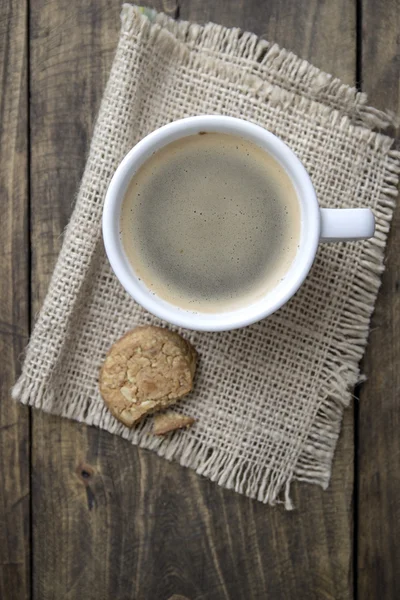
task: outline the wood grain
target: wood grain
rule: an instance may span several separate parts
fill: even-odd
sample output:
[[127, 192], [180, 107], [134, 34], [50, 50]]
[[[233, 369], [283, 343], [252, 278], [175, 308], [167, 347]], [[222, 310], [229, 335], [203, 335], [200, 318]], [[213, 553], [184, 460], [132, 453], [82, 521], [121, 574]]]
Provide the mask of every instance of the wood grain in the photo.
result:
[[[358, 586], [358, 598], [400, 598], [400, 472], [399, 468], [400, 446], [400, 219], [400, 207], [397, 206], [391, 226], [387, 251], [386, 268], [373, 319], [369, 345], [365, 358], [364, 369], [368, 379], [360, 393], [358, 436], [359, 441], [358, 456]], [[370, 102], [379, 108], [392, 110], [394, 114], [400, 115], [400, 92], [399, 88], [400, 66], [400, 6], [398, 0], [388, 0], [384, 3], [362, 0], [361, 78], [362, 89], [368, 93]]]
[[8, 600], [29, 598], [30, 590], [30, 530], [29, 511], [30, 507], [29, 458], [29, 410], [12, 402], [10, 398], [10, 390], [20, 370], [20, 356], [28, 338], [29, 311], [28, 280], [28, 172], [27, 35], [26, 4], [24, 0], [0, 3], [0, 75], [1, 79], [0, 98], [1, 119], [0, 136], [0, 183], [2, 210], [0, 225], [0, 354], [2, 358], [0, 384], [0, 597]]
[[[67, 223], [82, 173], [102, 93], [111, 64], [119, 29], [119, 3], [95, 0], [91, 2], [51, 2], [34, 0], [30, 3], [31, 111], [31, 229], [32, 251], [32, 313], [37, 314], [43, 301], [62, 241], [62, 233]], [[91, 434], [75, 424], [34, 412], [32, 420], [32, 489], [33, 597], [39, 599], [55, 598], [106, 598], [104, 577], [108, 577], [108, 553], [112, 550], [107, 542], [109, 514], [99, 510], [92, 503], [91, 488], [82, 472], [91, 473], [91, 466], [86, 466]]]
[[[34, 414], [32, 459], [33, 541], [34, 596], [38, 598], [107, 598], [219, 600], [223, 598], [242, 599], [268, 599], [301, 597], [346, 599], [352, 597], [352, 526], [353, 430], [352, 413], [347, 412], [330, 490], [325, 493], [313, 486], [293, 487], [296, 512], [287, 514], [280, 508], [272, 509], [221, 488], [191, 472], [103, 432], [42, 414]], [[32, 226], [34, 313], [40, 307], [62, 240], [60, 236], [71, 211], [72, 201], [82, 172], [101, 95], [108, 74], [119, 25], [120, 1], [60, 2], [31, 1]], [[294, 50], [347, 81], [355, 81], [355, 3], [342, 0], [333, 7], [327, 2], [239, 2], [195, 2], [166, 0], [162, 3], [147, 3], [177, 16], [205, 21], [209, 19], [255, 31]]]
[[339, 77], [346, 83], [354, 86], [355, 80], [356, 52], [356, 2], [340, 0], [333, 2], [329, 0], [270, 0], [266, 1], [250, 0], [180, 0], [180, 18], [201, 22], [213, 21], [229, 27], [236, 27], [253, 32], [288, 49], [322, 69]]

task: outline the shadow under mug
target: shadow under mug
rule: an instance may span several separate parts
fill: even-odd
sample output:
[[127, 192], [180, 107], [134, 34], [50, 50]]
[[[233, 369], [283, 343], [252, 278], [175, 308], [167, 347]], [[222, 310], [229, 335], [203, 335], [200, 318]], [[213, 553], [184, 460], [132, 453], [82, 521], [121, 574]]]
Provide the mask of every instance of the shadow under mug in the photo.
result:
[[[216, 115], [205, 115], [185, 118], [168, 124], [154, 131], [140, 141], [124, 158], [113, 176], [105, 198], [102, 225], [105, 249], [112, 268], [120, 282], [133, 299], [154, 315], [172, 324], [193, 330], [214, 331], [224, 331], [249, 325], [270, 315], [284, 305], [297, 291], [307, 276], [314, 261], [319, 243], [368, 239], [374, 235], [375, 223], [371, 209], [328, 209], [320, 208], [310, 177], [299, 159], [286, 144], [272, 133], [259, 126], [241, 119]], [[205, 131], [235, 135], [254, 143], [275, 158], [288, 175], [296, 191], [300, 207], [301, 226], [299, 247], [296, 256], [282, 281], [261, 298], [245, 307], [218, 313], [193, 312], [169, 303], [149, 290], [136, 274], [124, 251], [120, 235], [120, 216], [122, 203], [130, 181], [140, 167], [160, 148], [183, 137]]]

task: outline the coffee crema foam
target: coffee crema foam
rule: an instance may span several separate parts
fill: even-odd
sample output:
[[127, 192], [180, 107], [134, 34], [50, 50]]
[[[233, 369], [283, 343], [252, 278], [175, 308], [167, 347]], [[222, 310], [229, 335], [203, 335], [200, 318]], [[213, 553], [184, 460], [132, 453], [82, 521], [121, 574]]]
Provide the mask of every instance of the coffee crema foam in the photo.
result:
[[123, 247], [135, 273], [151, 292], [182, 309], [198, 312], [215, 313], [238, 309], [257, 301], [278, 284], [287, 272], [296, 255], [300, 237], [300, 209], [295, 190], [287, 174], [274, 158], [254, 144], [239, 137], [220, 133], [202, 133], [183, 138], [168, 145], [153, 154], [132, 178], [123, 202], [120, 221], [120, 230]]

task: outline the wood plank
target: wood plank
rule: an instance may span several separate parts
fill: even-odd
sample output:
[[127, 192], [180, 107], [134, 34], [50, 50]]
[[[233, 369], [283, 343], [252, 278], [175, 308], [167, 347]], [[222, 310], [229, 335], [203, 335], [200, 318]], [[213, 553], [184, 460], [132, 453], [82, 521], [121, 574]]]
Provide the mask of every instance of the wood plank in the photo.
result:
[[27, 232], [28, 218], [28, 168], [27, 35], [26, 0], [0, 3], [0, 68], [1, 76], [0, 101], [1, 117], [0, 140], [0, 181], [2, 213], [0, 223], [0, 354], [2, 358], [2, 368], [0, 380], [0, 597], [9, 600], [30, 598], [30, 493], [29, 448], [30, 436], [29, 409], [15, 404], [10, 397], [10, 389], [20, 372], [20, 356], [28, 338], [29, 315], [28, 296], [28, 275], [29, 253]]
[[[400, 271], [400, 206], [396, 207], [388, 243], [386, 269], [373, 318], [369, 345], [365, 360], [364, 369], [368, 379], [362, 387], [360, 396], [358, 434], [359, 441], [358, 470], [358, 598], [400, 598], [400, 475], [398, 463], [400, 454]], [[392, 110], [394, 114], [400, 115], [400, 92], [399, 88], [400, 68], [399, 58], [400, 54], [400, 8], [398, 0], [388, 0], [384, 3], [362, 0], [362, 34], [361, 77], [362, 89], [368, 93], [370, 102], [379, 108]], [[399, 138], [400, 129], [390, 131]]]
[[[32, 264], [32, 314], [37, 314], [43, 301], [62, 241], [62, 234], [71, 213], [73, 200], [82, 174], [93, 128], [117, 39], [119, 26], [120, 3], [94, 0], [90, 3], [32, 0], [30, 4], [31, 111], [31, 220]], [[34, 552], [32, 561], [33, 577], [33, 598], [104, 598], [104, 579], [99, 572], [107, 573], [104, 556], [110, 549], [104, 538], [104, 528], [108, 518], [102, 524], [97, 512], [89, 512], [80, 465], [86, 462], [90, 440], [85, 429], [69, 422], [32, 411], [32, 533]]]
[[[33, 420], [33, 542], [38, 550], [34, 557], [34, 596], [40, 598], [117, 598], [154, 599], [287, 598], [297, 597], [300, 589], [304, 598], [352, 598], [352, 526], [353, 432], [352, 413], [346, 413], [331, 489], [326, 493], [313, 486], [294, 487], [295, 513], [273, 509], [228, 491], [175, 464], [171, 464], [116, 437], [97, 430], [37, 413]], [[73, 0], [67, 4], [32, 0], [32, 216], [34, 312], [39, 309], [61, 242], [60, 235], [70, 213], [72, 200], [80, 178], [95, 118], [117, 37], [120, 2], [92, 1], [83, 4]], [[342, 0], [332, 7], [313, 1], [280, 4], [277, 0], [265, 3], [237, 1], [197, 2], [166, 0], [161, 4], [171, 15], [205, 21], [209, 19], [255, 31], [289, 47], [350, 82], [355, 80], [355, 4]], [[161, 3], [146, 2], [158, 8]]]
[[231, 3], [227, 0], [180, 0], [180, 18], [204, 23], [210, 21], [223, 24], [228, 27], [237, 27], [254, 33], [278, 44], [282, 47], [292, 51], [327, 72], [341, 78], [343, 82], [351, 85], [355, 84], [356, 32], [356, 5], [354, 1], [346, 2], [342, 0], [334, 2], [315, 0], [271, 0], [263, 2], [256, 0], [235, 0]]
[[[247, 590], [248, 598], [257, 588], [260, 595], [254, 597], [289, 598], [298, 597], [300, 589], [302, 598], [352, 598], [353, 594], [352, 586], [353, 534], [352, 496], [353, 488], [353, 411], [345, 412], [342, 432], [335, 459], [331, 487], [325, 493], [312, 487], [298, 486], [295, 503], [298, 510], [290, 515], [279, 511], [270, 511], [262, 507], [255, 522], [259, 550], [252, 555], [261, 567], [253, 575], [251, 586]], [[355, 22], [356, 11], [354, 3], [296, 2], [289, 0], [260, 3], [246, 1], [236, 2], [238, 9], [232, 10], [231, 3], [198, 2], [191, 0], [182, 0], [180, 14], [181, 18], [202, 21], [210, 20], [251, 30], [291, 50], [324, 70], [332, 73], [351, 85], [355, 83], [355, 59], [356, 55]], [[262, 597], [261, 571], [268, 574], [268, 588]], [[241, 511], [243, 522], [249, 520], [243, 505]]]

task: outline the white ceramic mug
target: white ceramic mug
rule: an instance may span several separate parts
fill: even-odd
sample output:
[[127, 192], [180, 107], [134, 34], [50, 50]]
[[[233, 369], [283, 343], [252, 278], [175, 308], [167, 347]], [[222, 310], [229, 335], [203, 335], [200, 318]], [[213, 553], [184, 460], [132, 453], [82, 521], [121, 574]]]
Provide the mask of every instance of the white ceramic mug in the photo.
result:
[[[136, 301], [153, 314], [173, 324], [194, 330], [217, 331], [228, 330], [249, 325], [270, 315], [285, 304], [297, 291], [307, 276], [315, 258], [319, 242], [345, 241], [366, 239], [373, 236], [375, 225], [373, 213], [370, 209], [324, 209], [319, 207], [315, 191], [309, 176], [301, 162], [285, 143], [268, 131], [259, 126], [243, 120], [224, 116], [206, 115], [186, 118], [171, 123], [153, 132], [140, 141], [125, 157], [115, 172], [107, 192], [103, 214], [103, 234], [106, 252], [114, 272], [125, 289]], [[277, 160], [289, 176], [296, 190], [301, 211], [301, 228], [299, 248], [295, 258], [282, 281], [259, 300], [239, 309], [211, 314], [190, 311], [171, 304], [151, 292], [136, 275], [133, 267], [126, 257], [119, 234], [121, 205], [129, 183], [134, 174], [153, 153], [166, 145], [183, 137], [196, 134], [202, 131], [217, 132], [239, 136], [256, 144]]]

